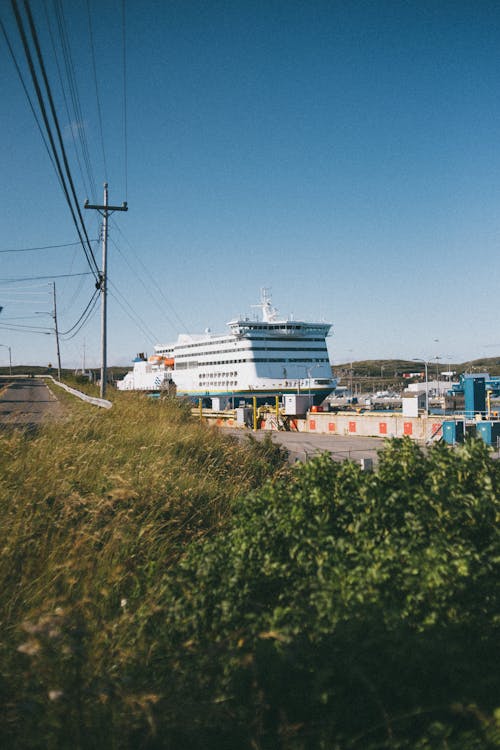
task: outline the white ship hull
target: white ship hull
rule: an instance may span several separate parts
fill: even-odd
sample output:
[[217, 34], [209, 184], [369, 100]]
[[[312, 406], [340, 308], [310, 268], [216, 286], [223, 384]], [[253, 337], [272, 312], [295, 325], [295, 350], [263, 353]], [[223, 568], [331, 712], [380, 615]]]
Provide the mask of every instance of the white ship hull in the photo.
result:
[[194, 400], [220, 398], [228, 400], [237, 407], [241, 400], [256, 398], [261, 402], [291, 393], [305, 393], [311, 396], [311, 403], [320, 404], [334, 389], [337, 382], [333, 379], [326, 344], [330, 324], [278, 319], [268, 299], [262, 300], [263, 321], [256, 321], [244, 318], [229, 322], [229, 332], [224, 334], [181, 335], [175, 344], [155, 347], [155, 355], [150, 361], [136, 360], [133, 371], [117, 384], [120, 390], [136, 390], [159, 391], [175, 384], [177, 395], [188, 397]]

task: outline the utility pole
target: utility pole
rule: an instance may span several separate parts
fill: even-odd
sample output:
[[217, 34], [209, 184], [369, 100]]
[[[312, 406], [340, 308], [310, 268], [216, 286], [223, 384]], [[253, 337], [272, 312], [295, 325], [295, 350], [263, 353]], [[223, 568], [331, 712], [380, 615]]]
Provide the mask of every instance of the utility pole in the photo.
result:
[[[9, 353], [9, 374], [12, 375], [12, 364], [11, 347], [7, 345], [3, 344], [0, 344], [0, 346], [8, 349]], [[0, 313], [1, 311], [2, 307], [1, 309], [0, 307]]]
[[56, 297], [56, 289], [55, 282], [52, 282], [53, 288], [53, 315], [55, 327], [56, 346], [57, 350], [58, 368], [58, 380], [61, 381], [61, 363], [60, 352], [59, 339], [57, 318]]
[[99, 211], [103, 219], [102, 254], [102, 269], [99, 282], [101, 297], [101, 375], [100, 396], [104, 399], [106, 392], [107, 368], [107, 250], [108, 228], [108, 216], [115, 211], [127, 211], [128, 207], [126, 201], [120, 206], [108, 206], [108, 184], [104, 182], [104, 198], [103, 205], [90, 205], [87, 198], [84, 205], [84, 209], [93, 209]]

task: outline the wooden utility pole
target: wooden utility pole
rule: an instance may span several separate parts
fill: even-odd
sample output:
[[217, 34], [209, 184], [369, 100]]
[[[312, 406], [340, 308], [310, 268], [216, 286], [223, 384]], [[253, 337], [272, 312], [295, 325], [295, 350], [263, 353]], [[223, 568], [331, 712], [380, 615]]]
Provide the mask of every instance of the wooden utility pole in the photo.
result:
[[127, 211], [128, 207], [126, 201], [120, 206], [108, 206], [108, 184], [104, 182], [104, 205], [90, 205], [87, 199], [83, 208], [98, 210], [103, 217], [102, 256], [102, 269], [100, 278], [101, 306], [101, 375], [100, 396], [104, 399], [106, 392], [107, 368], [107, 250], [108, 228], [108, 216], [115, 211]]
[[58, 328], [57, 316], [56, 299], [56, 289], [55, 282], [52, 282], [53, 288], [53, 316], [55, 328], [56, 346], [57, 350], [58, 370], [58, 380], [61, 381], [61, 363], [60, 350]]

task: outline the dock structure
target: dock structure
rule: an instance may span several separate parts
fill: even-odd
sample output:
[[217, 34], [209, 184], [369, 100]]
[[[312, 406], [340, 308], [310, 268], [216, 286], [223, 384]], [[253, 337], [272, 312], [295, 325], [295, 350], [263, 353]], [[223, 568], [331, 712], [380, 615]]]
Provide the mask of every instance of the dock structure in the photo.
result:
[[[273, 405], [257, 407], [255, 397], [252, 405], [234, 410], [216, 412], [200, 409], [200, 416], [207, 421], [215, 421], [216, 425], [263, 430], [297, 432], [321, 435], [380, 438], [397, 438], [408, 437], [424, 444], [429, 444], [442, 440], [450, 445], [462, 442], [469, 436], [479, 437], [488, 445], [500, 448], [500, 423], [498, 407], [493, 404], [493, 398], [500, 398], [500, 378], [492, 378], [487, 373], [480, 375], [463, 375], [448, 393], [452, 398], [444, 399], [440, 413], [432, 413], [428, 390], [405, 391], [401, 396], [401, 411], [366, 409], [361, 406], [342, 410], [325, 401], [325, 406], [317, 406], [304, 394], [286, 395], [280, 405], [278, 397]], [[463, 402], [459, 412], [456, 408], [461, 393]]]
[[385, 438], [406, 436], [425, 443], [441, 439], [443, 435], [442, 428], [443, 423], [447, 418], [443, 416], [423, 415], [412, 417], [403, 416], [400, 412], [366, 412], [358, 413], [350, 411], [340, 412], [308, 410], [303, 416], [288, 416], [284, 414], [277, 416], [275, 408], [258, 408], [254, 416], [252, 408], [247, 408], [242, 416], [239, 409], [220, 411], [199, 408], [192, 411], [203, 421], [221, 427], [226, 427], [257, 430], [298, 432], [322, 435], [373, 437]]

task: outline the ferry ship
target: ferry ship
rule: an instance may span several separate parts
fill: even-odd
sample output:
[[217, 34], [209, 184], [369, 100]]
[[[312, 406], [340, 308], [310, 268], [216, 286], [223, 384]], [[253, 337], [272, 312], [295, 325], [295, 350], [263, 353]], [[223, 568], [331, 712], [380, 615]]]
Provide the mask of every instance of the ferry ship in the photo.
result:
[[238, 318], [228, 322], [228, 333], [214, 334], [208, 331], [200, 335], [180, 334], [176, 343], [169, 345], [155, 345], [154, 355], [148, 359], [139, 354], [134, 363], [134, 367], [117, 386], [120, 390], [140, 390], [156, 392], [173, 388], [177, 394], [207, 404], [211, 401], [221, 408], [239, 405], [256, 397], [259, 404], [273, 402], [276, 396], [300, 393], [310, 395], [311, 404], [319, 405], [335, 389], [336, 381], [333, 377], [326, 342], [332, 324], [300, 321], [292, 318], [281, 319], [272, 304], [267, 292], [263, 291], [260, 304], [253, 306], [261, 308], [262, 316], [260, 320], [253, 320], [248, 317]]

